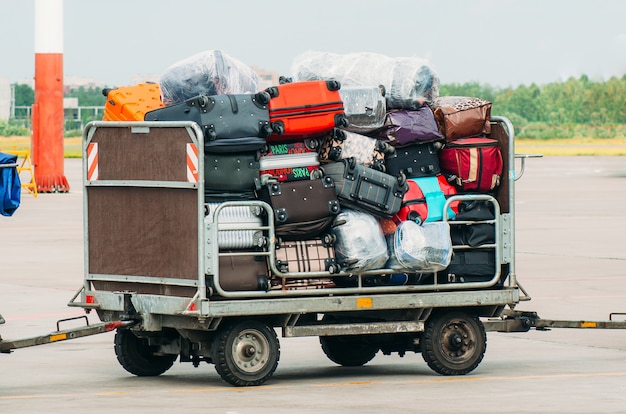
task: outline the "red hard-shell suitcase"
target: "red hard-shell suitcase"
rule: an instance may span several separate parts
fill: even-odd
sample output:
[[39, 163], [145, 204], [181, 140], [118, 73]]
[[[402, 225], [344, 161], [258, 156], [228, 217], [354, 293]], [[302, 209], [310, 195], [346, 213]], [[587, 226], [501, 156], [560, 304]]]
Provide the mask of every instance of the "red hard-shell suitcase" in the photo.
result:
[[440, 153], [440, 165], [441, 171], [452, 179], [459, 190], [463, 192], [489, 192], [499, 185], [503, 167], [503, 162], [499, 141], [489, 138], [477, 137], [460, 139], [447, 143]]
[[[448, 182], [442, 174], [435, 177], [426, 177], [411, 179], [406, 179], [409, 189], [405, 194], [399, 211], [394, 215], [393, 220], [398, 224], [406, 220], [415, 221], [419, 223], [442, 220], [443, 216], [443, 205], [448, 197], [457, 194], [456, 188]], [[447, 216], [452, 219], [458, 212], [458, 208], [459, 202], [452, 202]]]
[[146, 82], [131, 86], [109, 89], [107, 88], [102, 90], [103, 95], [107, 98], [103, 116], [103, 121], [143, 121], [146, 113], [164, 106], [161, 99], [161, 90], [159, 84]]
[[322, 80], [318, 81], [308, 81], [287, 83], [265, 89], [272, 96], [269, 103], [270, 121], [275, 133], [267, 140], [276, 140], [291, 137], [305, 138], [323, 135], [331, 131], [335, 127], [348, 126], [348, 122], [345, 114], [343, 102], [339, 93], [341, 85], [338, 81], [331, 80], [327, 81]]

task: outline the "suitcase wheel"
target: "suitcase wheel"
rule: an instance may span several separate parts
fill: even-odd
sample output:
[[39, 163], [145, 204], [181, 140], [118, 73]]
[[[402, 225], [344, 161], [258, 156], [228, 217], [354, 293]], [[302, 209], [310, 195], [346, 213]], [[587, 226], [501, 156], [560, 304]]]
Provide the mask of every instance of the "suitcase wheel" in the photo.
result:
[[337, 114], [335, 117], [335, 126], [338, 127], [346, 128], [349, 126], [349, 122], [347, 118], [344, 114]]
[[397, 180], [398, 184], [400, 187], [404, 187], [406, 185], [407, 181], [405, 174], [402, 171], [401, 173], [398, 177], [397, 175]]
[[423, 221], [422, 217], [418, 213], [414, 211], [410, 211], [407, 216], [407, 220], [416, 222], [419, 225], [421, 225]]
[[269, 280], [267, 276], [258, 276], [257, 279], [257, 284], [258, 290], [265, 291], [269, 291], [270, 289], [270, 285]]
[[319, 139], [315, 138], [311, 138], [309, 139], [305, 139], [304, 142], [305, 147], [310, 150], [315, 151], [320, 147], [320, 143]]
[[340, 271], [340, 267], [335, 264], [329, 264], [327, 270], [329, 273], [334, 274], [339, 273]]
[[205, 135], [206, 135], [209, 141], [213, 141], [217, 139], [217, 135], [214, 129], [208, 129]]
[[268, 104], [271, 98], [268, 92], [263, 91], [258, 93], [255, 96], [255, 100], [262, 105], [264, 105]]
[[326, 83], [327, 87], [329, 91], [336, 91], [340, 90], [341, 86], [341, 84], [339, 81], [335, 80], [327, 80]]
[[330, 150], [327, 158], [333, 161], [338, 161], [341, 159], [342, 149], [342, 148], [337, 146], [333, 146]]
[[279, 121], [277, 122], [272, 123], [272, 129], [275, 134], [280, 135], [284, 134], [285, 130], [284, 125], [282, 122]]
[[284, 84], [293, 82], [293, 78], [284, 76], [280, 76], [279, 79], [279, 84]]
[[262, 138], [266, 138], [270, 136], [274, 131], [271, 125], [267, 124], [263, 124], [258, 135]]
[[331, 247], [335, 244], [337, 239], [336, 235], [327, 233], [321, 237], [321, 240], [323, 247], [327, 248]]
[[345, 159], [347, 163], [349, 169], [353, 169], [355, 168], [357, 163], [356, 164], [356, 160], [354, 157], [350, 157], [346, 159]]
[[310, 178], [311, 180], [322, 179], [324, 176], [323, 172], [318, 169], [314, 169], [310, 174]]
[[279, 89], [275, 86], [273, 86], [266, 89], [265, 92], [267, 92], [271, 98], [275, 98], [279, 96]]
[[346, 135], [345, 131], [337, 128], [334, 128], [332, 134], [332, 138], [336, 140], [343, 141], [346, 139]]

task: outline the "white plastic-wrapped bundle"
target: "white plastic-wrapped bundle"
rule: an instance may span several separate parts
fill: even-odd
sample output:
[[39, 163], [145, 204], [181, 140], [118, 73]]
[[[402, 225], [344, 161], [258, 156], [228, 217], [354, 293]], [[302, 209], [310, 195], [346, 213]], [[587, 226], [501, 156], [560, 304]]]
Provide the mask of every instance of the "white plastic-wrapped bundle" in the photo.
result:
[[344, 54], [339, 54], [328, 52], [308, 51], [295, 58], [291, 69], [294, 80], [300, 81], [304, 80], [335, 79], [340, 81], [343, 86], [372, 86], [383, 85], [386, 90], [387, 109], [416, 109], [426, 101], [433, 102], [439, 95], [440, 80], [438, 75], [431, 64], [425, 59], [417, 57], [390, 57], [376, 53], [367, 52]]
[[420, 225], [413, 221], [404, 221], [397, 228], [396, 232], [388, 237], [388, 243], [390, 259], [387, 263], [387, 267], [399, 271], [411, 273], [433, 273], [444, 269], [449, 266], [452, 256], [452, 247], [449, 224], [445, 222], [424, 223]]
[[168, 67], [160, 80], [160, 86], [162, 91], [164, 104], [169, 105], [187, 100], [199, 95], [211, 95], [257, 93], [258, 78], [254, 70], [240, 61], [219, 50], [208, 50], [191, 56]]
[[348, 209], [344, 209], [336, 216], [331, 232], [336, 236], [335, 251], [337, 262], [345, 269], [362, 271], [378, 269], [382, 268], [388, 260], [386, 241], [377, 219], [367, 213]]

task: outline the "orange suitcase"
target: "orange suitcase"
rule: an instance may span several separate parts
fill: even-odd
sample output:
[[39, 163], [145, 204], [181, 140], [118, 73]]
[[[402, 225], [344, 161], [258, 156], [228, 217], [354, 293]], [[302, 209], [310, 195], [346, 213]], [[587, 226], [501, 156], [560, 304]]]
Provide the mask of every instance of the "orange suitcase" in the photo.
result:
[[330, 132], [336, 127], [347, 127], [348, 123], [339, 90], [341, 86], [337, 80], [320, 81], [306, 81], [280, 84], [266, 89], [271, 98], [268, 105], [269, 109], [270, 121], [275, 133], [268, 137], [268, 141], [284, 140], [291, 138], [304, 138], [321, 136]]
[[155, 83], [146, 82], [132, 86], [109, 89], [103, 89], [103, 94], [107, 99], [105, 105], [103, 121], [143, 121], [146, 112], [163, 107], [160, 86]]

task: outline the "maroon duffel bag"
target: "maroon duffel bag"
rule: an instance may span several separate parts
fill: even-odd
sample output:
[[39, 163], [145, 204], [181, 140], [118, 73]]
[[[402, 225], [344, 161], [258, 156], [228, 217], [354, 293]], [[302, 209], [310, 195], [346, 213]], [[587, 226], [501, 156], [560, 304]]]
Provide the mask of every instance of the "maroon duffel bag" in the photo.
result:
[[497, 140], [484, 137], [461, 138], [447, 143], [440, 152], [440, 168], [443, 174], [453, 179], [453, 182], [461, 192], [478, 192], [485, 193], [491, 191], [499, 184], [503, 166], [503, 161], [500, 147]]

